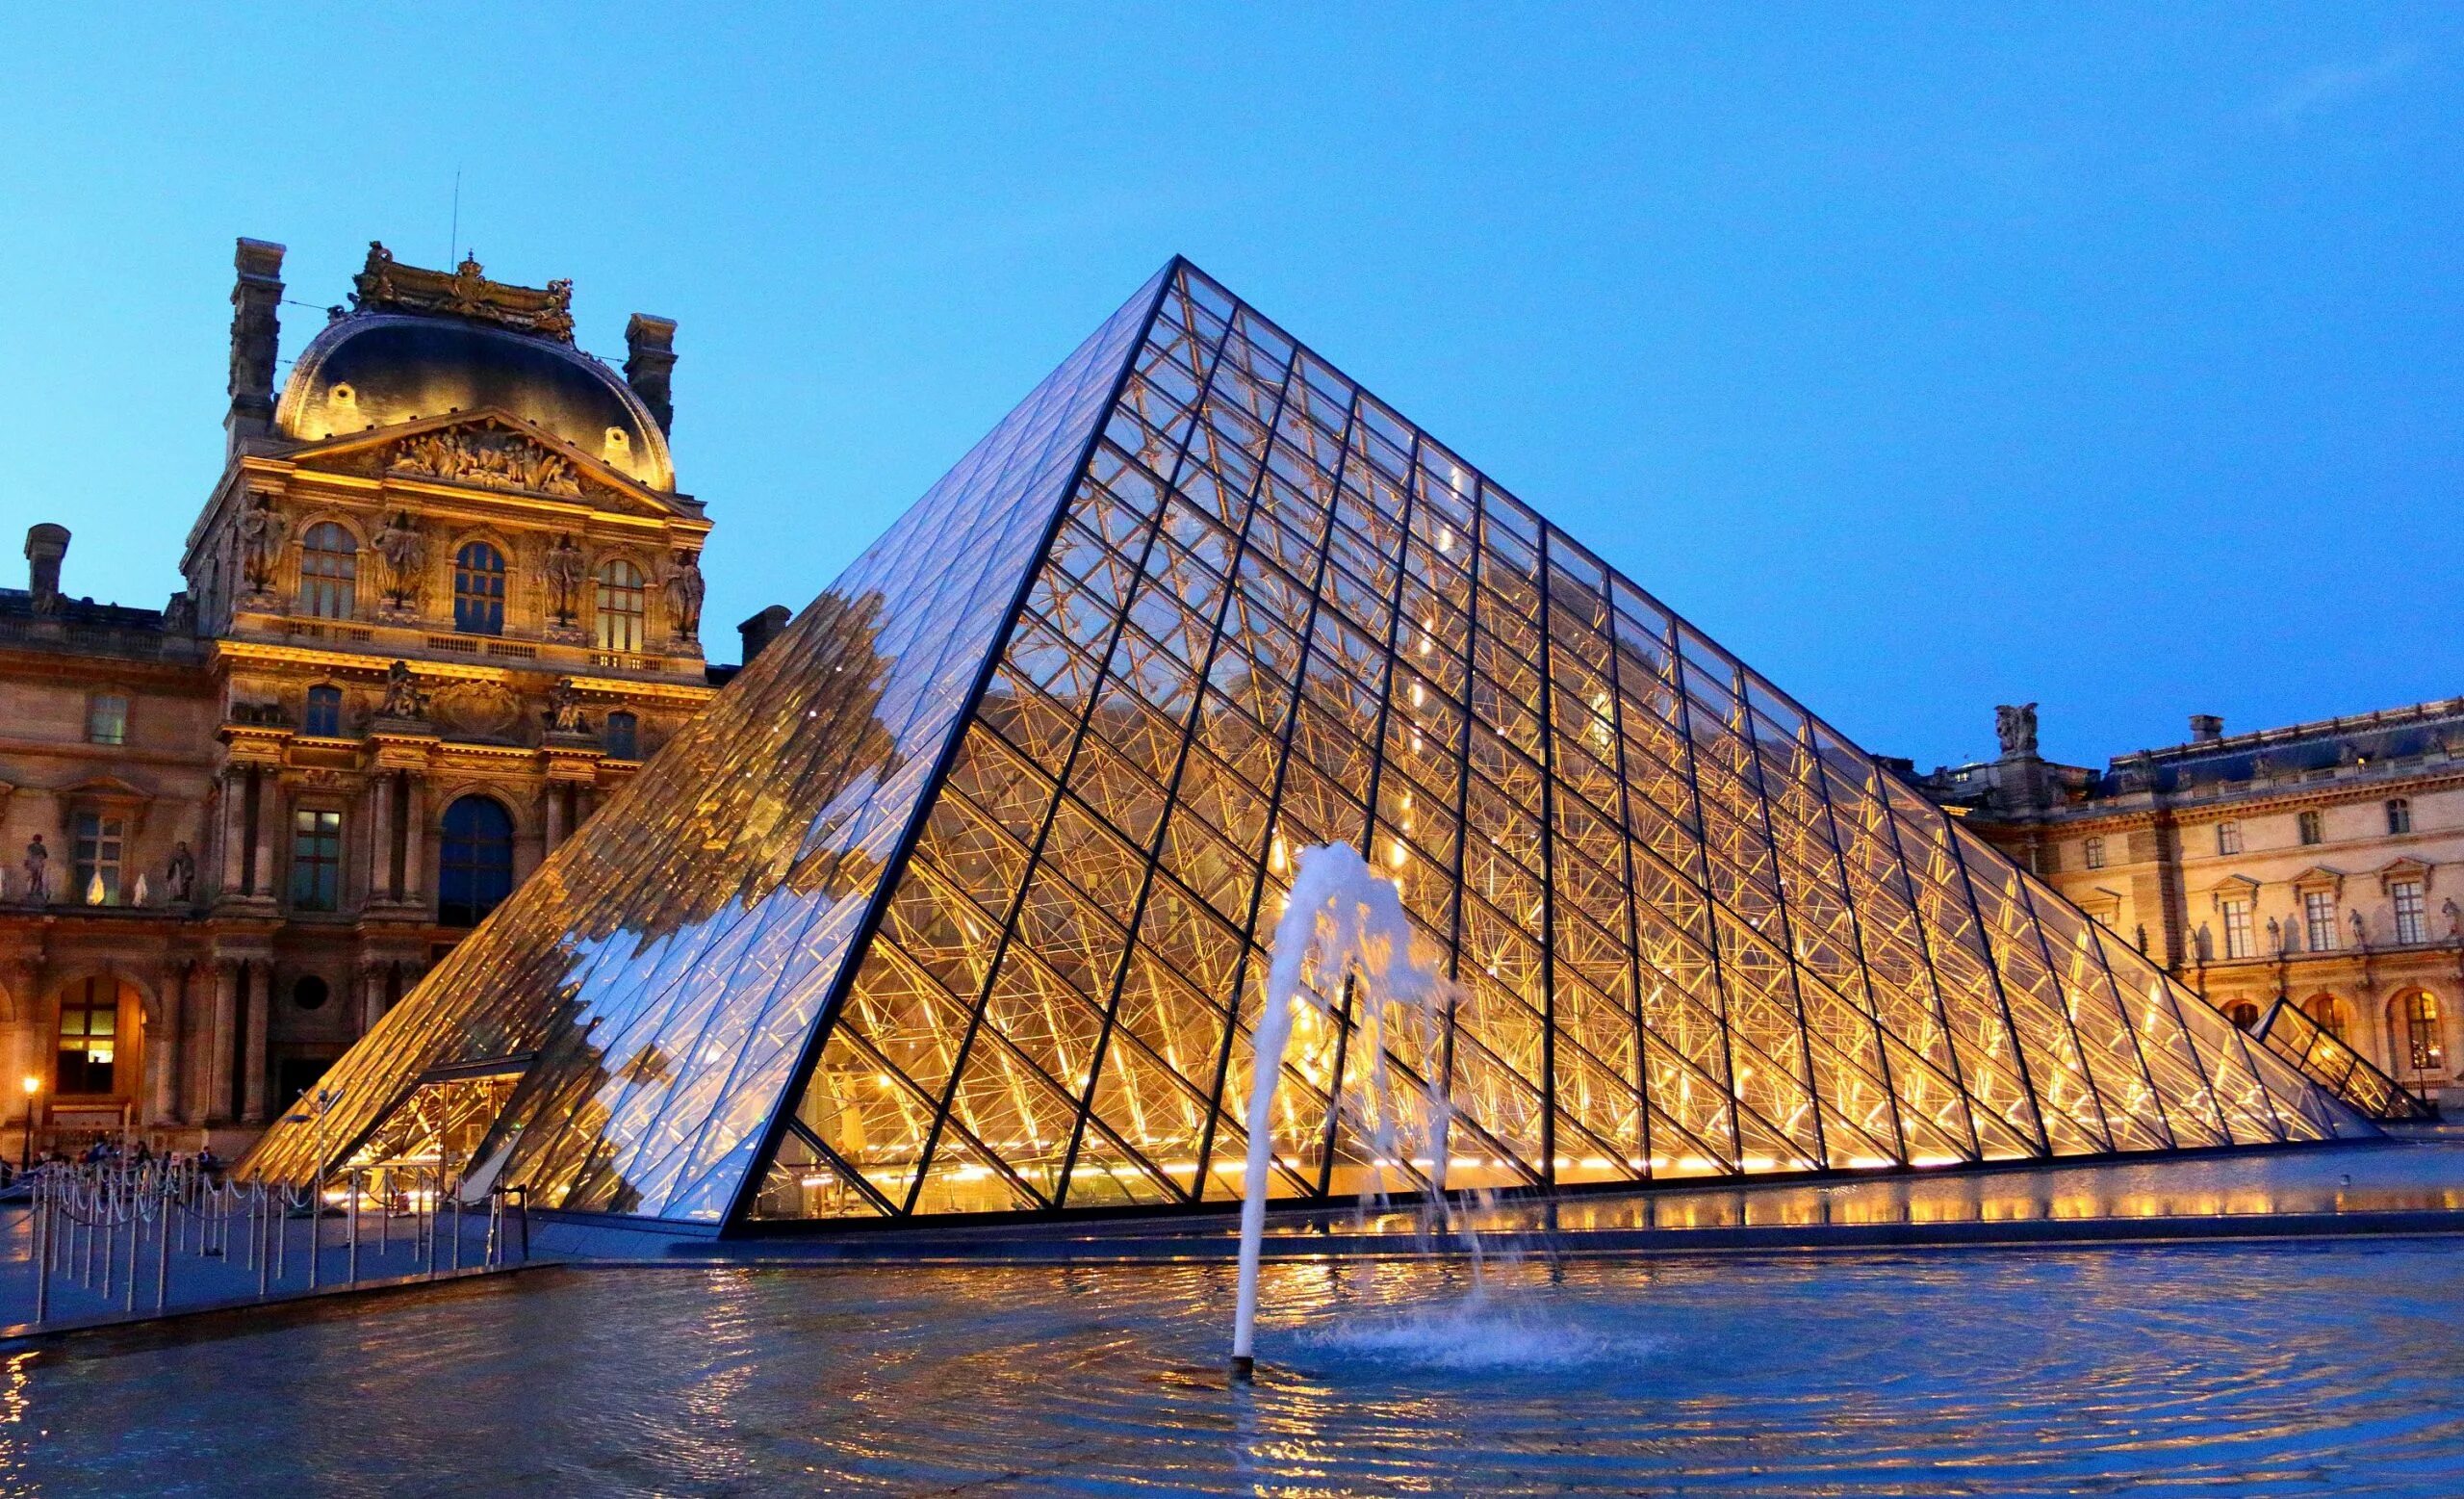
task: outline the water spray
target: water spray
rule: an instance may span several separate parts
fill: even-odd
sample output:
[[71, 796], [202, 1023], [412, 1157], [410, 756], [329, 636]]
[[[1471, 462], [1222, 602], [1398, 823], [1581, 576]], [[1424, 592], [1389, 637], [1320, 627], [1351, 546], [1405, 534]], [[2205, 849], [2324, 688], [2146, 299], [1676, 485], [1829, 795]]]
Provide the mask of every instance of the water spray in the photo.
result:
[[[1272, 1108], [1296, 1015], [1303, 1003], [1326, 1010], [1321, 991], [1339, 993], [1347, 978], [1358, 982], [1374, 1149], [1381, 1163], [1396, 1156], [1395, 1111], [1387, 1061], [1388, 1005], [1419, 1018], [1430, 1042], [1442, 1037], [1453, 989], [1444, 977], [1413, 952], [1413, 929], [1396, 885], [1373, 874], [1358, 851], [1343, 843], [1300, 849], [1292, 892], [1274, 931], [1265, 1004], [1254, 1037], [1234, 1340], [1229, 1376], [1241, 1383], [1253, 1380], [1257, 1283], [1272, 1153]], [[1450, 1112], [1440, 1067], [1430, 1066], [1425, 1084], [1433, 1198], [1443, 1213]], [[1303, 968], [1313, 968], [1318, 990], [1302, 984]], [[1334, 1107], [1341, 1113], [1343, 1078], [1335, 1079]]]

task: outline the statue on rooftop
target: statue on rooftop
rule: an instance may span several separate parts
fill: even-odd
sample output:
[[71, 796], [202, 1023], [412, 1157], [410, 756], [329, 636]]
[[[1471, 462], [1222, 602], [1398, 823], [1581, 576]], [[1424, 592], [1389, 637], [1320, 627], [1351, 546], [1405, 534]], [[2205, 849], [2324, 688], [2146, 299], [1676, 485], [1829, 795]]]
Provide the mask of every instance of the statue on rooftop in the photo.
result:
[[2037, 703], [2022, 705], [1998, 705], [1995, 710], [1997, 737], [2001, 755], [2006, 758], [2036, 755], [2038, 748]]

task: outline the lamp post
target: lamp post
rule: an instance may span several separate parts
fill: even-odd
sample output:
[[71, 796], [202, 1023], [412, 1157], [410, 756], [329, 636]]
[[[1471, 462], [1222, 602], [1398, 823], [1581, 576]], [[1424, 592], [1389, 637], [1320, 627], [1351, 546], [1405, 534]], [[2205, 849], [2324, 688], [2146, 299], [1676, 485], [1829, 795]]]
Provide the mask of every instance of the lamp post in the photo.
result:
[[21, 1144], [21, 1170], [31, 1169], [31, 1144], [36, 1125], [37, 1098], [41, 1087], [41, 1079], [37, 1074], [25, 1074], [21, 1080], [26, 1101], [26, 1114], [24, 1134]]

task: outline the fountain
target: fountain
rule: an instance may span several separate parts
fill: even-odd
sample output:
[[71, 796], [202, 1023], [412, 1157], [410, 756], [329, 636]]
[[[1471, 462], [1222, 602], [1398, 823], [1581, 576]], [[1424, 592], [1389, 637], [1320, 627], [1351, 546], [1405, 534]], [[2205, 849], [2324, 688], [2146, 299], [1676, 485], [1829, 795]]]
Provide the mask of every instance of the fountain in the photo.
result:
[[[1344, 843], [1303, 848], [1296, 857], [1294, 887], [1273, 934], [1265, 1005], [1254, 1035], [1234, 1341], [1230, 1374], [1243, 1383], [1254, 1375], [1254, 1323], [1266, 1205], [1272, 1161], [1272, 1107], [1296, 1014], [1304, 1002], [1324, 1011], [1323, 994], [1338, 994], [1348, 979], [1360, 999], [1358, 1054], [1367, 1056], [1363, 1107], [1373, 1152], [1372, 1188], [1382, 1193], [1385, 1163], [1398, 1159], [1398, 1120], [1387, 1045], [1390, 1007], [1420, 1022], [1429, 1056], [1442, 1039], [1453, 985], [1412, 951], [1414, 932], [1396, 884], [1375, 875], [1358, 851]], [[1429, 1196], [1443, 1213], [1450, 1109], [1442, 1068], [1429, 1066], [1425, 1081]], [[1342, 1076], [1332, 1089], [1337, 1112], [1344, 1108]], [[1316, 992], [1302, 983], [1303, 969], [1314, 969]]]

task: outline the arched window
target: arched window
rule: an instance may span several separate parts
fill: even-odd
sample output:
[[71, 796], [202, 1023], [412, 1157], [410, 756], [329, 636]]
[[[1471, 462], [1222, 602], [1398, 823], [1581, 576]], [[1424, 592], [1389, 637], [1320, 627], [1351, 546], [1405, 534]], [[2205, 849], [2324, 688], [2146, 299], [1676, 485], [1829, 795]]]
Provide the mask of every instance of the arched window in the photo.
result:
[[439, 921], [444, 925], [475, 926], [512, 892], [514, 826], [510, 814], [494, 799], [475, 794], [456, 799], [445, 812], [439, 867]]
[[329, 685], [311, 685], [306, 692], [301, 733], [309, 736], [331, 737], [340, 736], [344, 695], [340, 688]]
[[2417, 1073], [2441, 1070], [2444, 1061], [2438, 1000], [2426, 991], [2416, 989], [2400, 995], [2391, 1003], [2398, 1021], [2397, 1046], [2400, 1066]]
[[647, 592], [642, 573], [632, 562], [620, 558], [607, 561], [600, 570], [597, 588], [596, 635], [599, 648], [609, 651], [637, 652], [643, 648]]
[[454, 574], [454, 624], [458, 633], [495, 635], [503, 633], [506, 571], [503, 556], [492, 545], [481, 540], [464, 544], [456, 553]]
[[2342, 1001], [2332, 995], [2323, 993], [2303, 1001], [2301, 1008], [2322, 1028], [2340, 1040], [2345, 1038], [2349, 1023], [2348, 1011]]
[[357, 543], [351, 533], [338, 523], [322, 522], [309, 528], [302, 540], [298, 605], [301, 612], [314, 617], [346, 619], [354, 616]]
[[2233, 1003], [2228, 1014], [2233, 1023], [2242, 1030], [2248, 1031], [2255, 1027], [2260, 1017], [2259, 1007], [2254, 1003], [2246, 1000]]
[[611, 758], [630, 761], [638, 758], [638, 731], [636, 715], [629, 711], [619, 711], [609, 712], [605, 720], [603, 741], [605, 753]]
[[122, 984], [112, 976], [94, 976], [79, 981], [61, 995], [54, 1091], [63, 1096], [108, 1095], [114, 1092], [122, 1005]]

